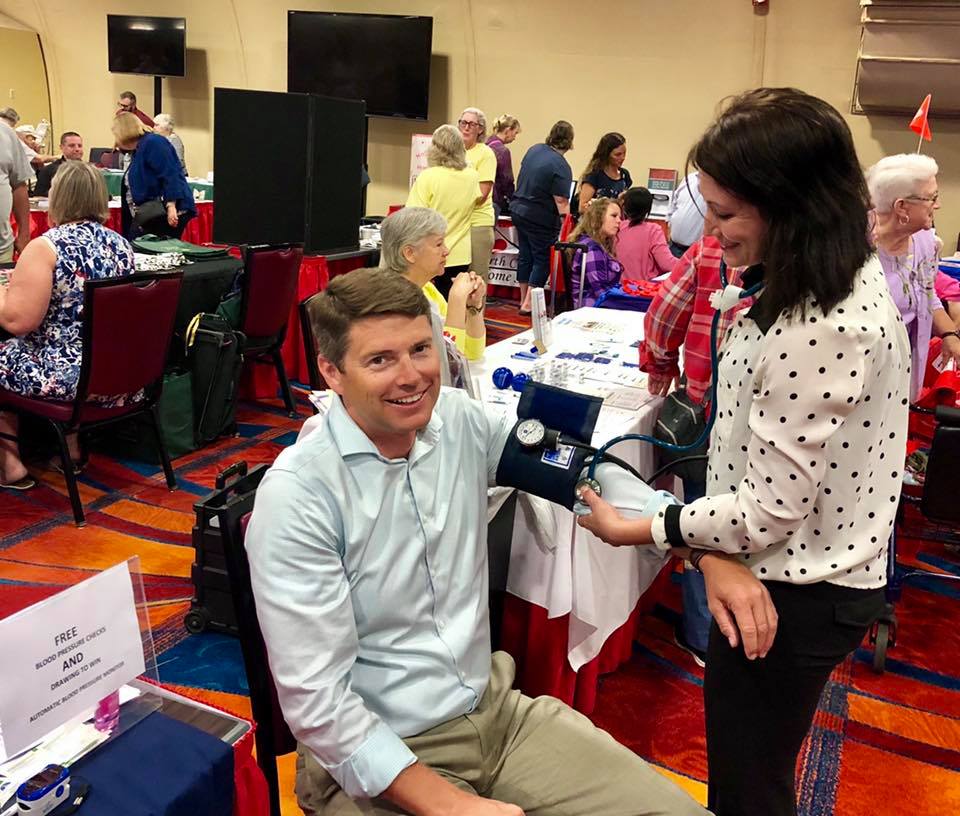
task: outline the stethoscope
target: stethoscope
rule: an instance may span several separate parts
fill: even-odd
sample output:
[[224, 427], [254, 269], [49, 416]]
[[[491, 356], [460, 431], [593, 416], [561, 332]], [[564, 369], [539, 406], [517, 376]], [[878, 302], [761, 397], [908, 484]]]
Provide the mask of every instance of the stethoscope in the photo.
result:
[[[547, 428], [538, 419], [528, 419], [519, 423], [515, 431], [518, 442], [527, 448], [567, 445], [588, 450], [592, 453], [586, 476], [577, 482], [575, 489], [578, 496], [583, 488], [588, 487], [598, 495], [602, 495], [602, 488], [596, 477], [596, 468], [601, 461], [609, 461], [629, 471], [642, 481], [652, 483], [664, 472], [676, 465], [699, 456], [685, 457], [675, 460], [645, 479], [629, 464], [608, 452], [610, 448], [625, 441], [635, 440], [650, 443], [669, 450], [680, 452], [695, 450], [708, 440], [715, 421], [718, 390], [718, 368], [719, 364], [718, 339], [720, 317], [743, 300], [753, 296], [763, 288], [762, 280], [746, 289], [728, 283], [725, 262], [721, 261], [719, 273], [722, 287], [710, 295], [710, 302], [715, 311], [712, 319], [710, 332], [711, 360], [710, 414], [704, 430], [694, 442], [682, 445], [667, 442], [645, 434], [626, 434], [613, 437], [597, 449]], [[578, 503], [573, 511], [585, 514], [590, 512], [586, 504]]]

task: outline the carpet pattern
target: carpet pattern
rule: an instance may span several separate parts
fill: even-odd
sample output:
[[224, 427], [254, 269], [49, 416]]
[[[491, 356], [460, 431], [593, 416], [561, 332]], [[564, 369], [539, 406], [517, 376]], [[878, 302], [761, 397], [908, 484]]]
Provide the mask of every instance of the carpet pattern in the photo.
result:
[[[240, 405], [238, 435], [175, 461], [180, 490], [168, 492], [159, 468], [95, 453], [80, 480], [88, 518], [87, 527], [75, 529], [61, 475], [44, 469], [31, 469], [41, 486], [25, 493], [0, 492], [0, 617], [4, 617], [135, 554], [140, 557], [162, 681], [188, 694], [249, 717], [247, 690], [238, 641], [220, 634], [187, 635], [182, 623], [191, 595], [193, 503], [212, 489], [216, 473], [241, 458], [251, 465], [272, 461], [283, 447], [293, 442], [301, 419], [288, 419], [278, 400]], [[797, 771], [802, 816], [883, 816], [908, 812], [915, 816], [957, 812], [960, 801], [960, 587], [926, 577], [906, 589], [898, 608], [900, 635], [883, 677], [870, 671], [871, 649], [864, 647], [835, 672], [826, 691]], [[679, 614], [679, 589], [674, 585], [660, 606], [644, 618], [631, 662], [604, 680], [593, 719], [704, 802], [706, 767], [700, 668], [672, 640], [673, 625]], [[960, 563], [943, 545], [929, 539], [901, 537], [899, 562], [935, 573], [960, 574]], [[285, 813], [298, 813], [292, 794], [293, 756], [281, 760]], [[907, 514], [906, 532], [923, 531], [916, 514]]]

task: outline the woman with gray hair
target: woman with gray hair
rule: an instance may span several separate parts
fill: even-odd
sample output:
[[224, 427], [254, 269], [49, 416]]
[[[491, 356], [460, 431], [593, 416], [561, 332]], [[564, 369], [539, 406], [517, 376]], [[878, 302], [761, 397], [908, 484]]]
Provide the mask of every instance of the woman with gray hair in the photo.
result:
[[178, 134], [174, 132], [175, 121], [171, 115], [164, 113], [160, 113], [155, 116], [154, 121], [154, 132], [164, 136], [170, 141], [174, 148], [181, 165], [184, 175], [187, 175], [187, 168], [185, 162], [185, 157], [184, 144]]
[[477, 199], [471, 222], [471, 269], [486, 281], [489, 277], [489, 262], [494, 243], [494, 227], [496, 218], [491, 195], [496, 177], [497, 169], [497, 156], [484, 141], [487, 131], [487, 123], [484, 112], [474, 107], [468, 107], [463, 110], [458, 120], [458, 127], [465, 146], [467, 162], [478, 172], [481, 194]]
[[456, 274], [469, 270], [471, 263], [471, 221], [477, 199], [481, 196], [478, 173], [467, 163], [464, 143], [457, 129], [449, 125], [442, 125], [434, 131], [427, 157], [429, 167], [418, 175], [411, 189], [406, 203], [406, 207], [425, 207], [435, 210], [446, 219], [447, 227], [447, 244], [450, 250], [445, 275], [436, 279], [437, 288], [445, 297], [449, 292], [452, 279]]
[[933, 228], [934, 214], [939, 207], [938, 164], [931, 157], [918, 154], [900, 154], [885, 157], [867, 170], [866, 177], [876, 215], [875, 238], [877, 251], [893, 299], [901, 314], [910, 339], [912, 354], [910, 399], [915, 400], [924, 381], [931, 334], [943, 338], [943, 354], [960, 364], [960, 332], [943, 307], [934, 290], [940, 243]]
[[485, 294], [485, 282], [473, 273], [463, 271], [454, 278], [446, 300], [432, 283], [434, 279], [443, 275], [449, 251], [445, 243], [446, 221], [436, 210], [420, 207], [407, 207], [385, 218], [381, 225], [382, 241], [380, 267], [403, 275], [420, 288], [444, 322], [444, 332], [470, 360], [481, 359], [486, 343], [483, 309]]

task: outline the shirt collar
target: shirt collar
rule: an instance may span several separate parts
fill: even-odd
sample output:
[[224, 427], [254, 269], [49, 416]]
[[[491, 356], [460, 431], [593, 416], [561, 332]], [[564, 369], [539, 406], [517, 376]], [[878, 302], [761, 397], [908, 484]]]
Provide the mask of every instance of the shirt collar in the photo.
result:
[[[777, 317], [764, 301], [762, 297], [763, 289], [754, 297], [754, 302], [745, 315], [754, 322], [765, 336]], [[763, 263], [746, 268], [741, 277], [741, 286], [746, 289], [763, 282], [765, 273]]]
[[[343, 457], [362, 454], [371, 454], [385, 461], [390, 461], [380, 453], [376, 446], [350, 416], [339, 395], [335, 395], [327, 415], [327, 421], [329, 432]], [[433, 448], [439, 440], [443, 422], [435, 408], [430, 420], [426, 426], [418, 432], [408, 460], [412, 463]]]

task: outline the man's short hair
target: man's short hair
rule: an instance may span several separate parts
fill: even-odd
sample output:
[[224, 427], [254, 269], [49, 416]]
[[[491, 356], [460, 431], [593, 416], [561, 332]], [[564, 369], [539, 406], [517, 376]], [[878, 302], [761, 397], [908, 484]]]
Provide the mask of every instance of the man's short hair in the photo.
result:
[[137, 98], [134, 92], [130, 91], [124, 91], [119, 94], [119, 100], [128, 99], [136, 106]]
[[72, 131], [66, 131], [61, 135], [59, 143], [62, 147], [68, 138], [73, 137], [82, 138], [79, 133]]
[[361, 320], [372, 317], [397, 315], [411, 317], [430, 316], [431, 308], [427, 299], [419, 288], [402, 276], [390, 270], [375, 268], [363, 268], [334, 278], [320, 296], [310, 301], [308, 309], [319, 353], [341, 370], [347, 349], [349, 332], [352, 325]]
[[12, 127], [16, 127], [20, 119], [20, 117], [16, 110], [11, 107], [4, 107], [0, 112], [0, 118], [8, 122]]

